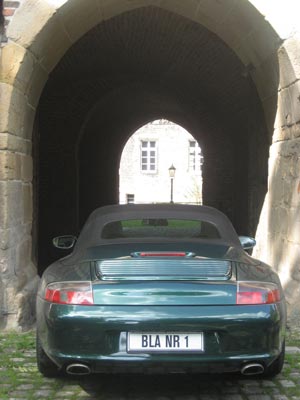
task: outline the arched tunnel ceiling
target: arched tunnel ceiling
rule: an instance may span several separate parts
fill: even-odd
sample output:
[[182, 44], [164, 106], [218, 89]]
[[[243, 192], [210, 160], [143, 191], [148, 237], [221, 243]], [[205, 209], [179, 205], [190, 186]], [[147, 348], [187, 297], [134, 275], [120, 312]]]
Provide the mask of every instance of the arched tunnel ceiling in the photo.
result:
[[[232, 50], [216, 35], [197, 23], [168, 11], [155, 7], [143, 7], [117, 16], [101, 23], [88, 32], [70, 48], [52, 72], [41, 97], [37, 121], [39, 141], [37, 170], [39, 207], [40, 247], [53, 236], [77, 231], [84, 217], [96, 206], [118, 201], [118, 171], [121, 152], [128, 137], [142, 125], [155, 118], [168, 118], [188, 129], [204, 148], [205, 155], [203, 196], [207, 204], [216, 206], [226, 212], [244, 233], [253, 233], [266, 187], [268, 146], [267, 131], [259, 98], [254, 85], [248, 72]], [[249, 173], [249, 154], [256, 145], [261, 156], [254, 155], [255, 164]], [[42, 258], [48, 261], [56, 256], [46, 255]], [[58, 210], [60, 214], [55, 223], [53, 216]], [[251, 185], [255, 188], [249, 200]], [[253, 182], [259, 173], [259, 182]], [[253, 209], [249, 211], [249, 203]]]
[[79, 97], [87, 92], [97, 91], [96, 98], [92, 96], [91, 102], [115, 88], [131, 82], [141, 81], [156, 85], [162, 85], [178, 95], [183, 99], [187, 99], [190, 106], [202, 102], [208, 107], [222, 111], [226, 114], [226, 108], [233, 112], [238, 108], [246, 107], [251, 88], [251, 84], [244, 66], [235, 55], [225, 44], [221, 39], [200, 25], [170, 12], [154, 7], [147, 7], [128, 12], [103, 22], [94, 28], [78, 41], [66, 54], [52, 73], [47, 86], [55, 91], [62, 91], [66, 88]]

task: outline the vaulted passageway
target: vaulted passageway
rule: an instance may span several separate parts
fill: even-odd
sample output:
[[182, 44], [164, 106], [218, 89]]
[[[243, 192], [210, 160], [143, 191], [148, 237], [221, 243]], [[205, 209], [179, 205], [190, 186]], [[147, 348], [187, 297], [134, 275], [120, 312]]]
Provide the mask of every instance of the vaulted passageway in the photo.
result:
[[130, 135], [141, 126], [154, 119], [163, 118], [171, 119], [189, 130], [202, 147], [205, 158], [203, 169], [203, 198], [204, 204], [218, 207], [231, 218], [238, 231], [254, 235], [267, 186], [267, 163], [270, 140], [261, 103], [250, 72], [222, 39], [199, 24], [176, 14], [156, 7], [145, 7], [124, 13], [99, 24], [88, 32], [71, 47], [52, 72], [41, 97], [37, 118], [36, 132], [38, 139], [36, 150], [38, 160], [35, 166], [37, 179], [38, 233], [39, 240], [38, 263], [41, 269], [57, 255], [51, 247], [51, 237], [65, 233], [76, 233], [87, 215], [96, 207], [118, 201], [118, 168], [123, 147]]
[[5, 2], [12, 8], [6, 21], [6, 41], [2, 42], [0, 85], [1, 92], [0, 147], [0, 265], [1, 269], [0, 290], [0, 329], [25, 328], [34, 322], [34, 298], [40, 273], [51, 260], [62, 255], [53, 252], [50, 239], [57, 234], [78, 232], [85, 217], [94, 207], [118, 201], [118, 168], [123, 147], [129, 137], [140, 127], [152, 120], [164, 118], [174, 121], [189, 131], [200, 144], [205, 160], [203, 168], [203, 203], [218, 207], [230, 217], [239, 232], [257, 236], [256, 256], [274, 267], [280, 274], [288, 301], [290, 318], [299, 321], [299, 303], [300, 195], [299, 155], [300, 41], [299, 5], [297, 1], [239, 0], [97, 0], [88, 2], [73, 0], [24, 0], [20, 2]]

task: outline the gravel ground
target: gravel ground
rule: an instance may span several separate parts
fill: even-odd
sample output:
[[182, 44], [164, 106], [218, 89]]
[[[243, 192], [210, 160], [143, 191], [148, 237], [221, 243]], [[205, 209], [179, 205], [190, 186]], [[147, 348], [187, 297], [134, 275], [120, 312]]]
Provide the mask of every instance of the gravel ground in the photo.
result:
[[0, 333], [0, 399], [20, 400], [24, 399], [28, 400], [83, 399], [132, 400], [224, 400], [230, 399], [235, 400], [300, 400], [300, 345], [299, 332], [289, 332], [287, 354], [284, 369], [275, 379], [269, 380], [254, 378], [245, 378], [240, 376], [224, 375], [198, 376], [194, 375], [150, 376], [135, 375], [127, 376], [105, 376], [80, 380], [66, 378], [56, 379], [43, 378], [37, 370], [35, 356], [35, 336], [33, 331], [24, 334]]

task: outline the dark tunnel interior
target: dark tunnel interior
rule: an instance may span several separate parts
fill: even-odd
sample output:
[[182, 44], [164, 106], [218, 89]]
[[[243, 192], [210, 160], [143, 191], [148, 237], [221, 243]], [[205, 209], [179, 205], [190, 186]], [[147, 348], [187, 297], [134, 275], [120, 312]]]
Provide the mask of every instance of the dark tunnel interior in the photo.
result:
[[77, 234], [88, 214], [97, 207], [118, 202], [118, 172], [122, 150], [128, 138], [140, 127], [153, 120], [163, 118], [171, 120], [188, 130], [200, 144], [204, 156], [203, 175], [203, 204], [216, 207], [227, 214], [240, 234], [254, 235], [267, 187], [267, 170], [269, 139], [261, 102], [251, 76], [245, 72], [245, 67], [232, 50], [216, 35], [197, 23], [178, 15], [156, 7], [144, 7], [115, 17], [101, 23], [88, 32], [70, 48], [50, 75], [40, 100], [34, 131], [34, 150], [35, 174], [34, 183], [36, 212], [34, 226], [38, 235], [38, 244], [34, 250], [40, 273], [53, 260], [65, 255], [52, 248], [51, 239], [59, 234]]

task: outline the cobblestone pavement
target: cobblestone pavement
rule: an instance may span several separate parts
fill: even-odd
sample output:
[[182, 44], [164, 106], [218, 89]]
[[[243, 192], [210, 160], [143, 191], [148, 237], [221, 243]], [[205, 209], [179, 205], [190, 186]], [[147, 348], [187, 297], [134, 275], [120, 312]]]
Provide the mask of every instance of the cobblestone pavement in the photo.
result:
[[300, 350], [298, 346], [288, 347], [285, 365], [282, 373], [272, 380], [268, 380], [256, 378], [244, 378], [240, 376], [226, 376], [222, 375], [198, 376], [179, 375], [165, 376], [105, 376], [87, 379], [79, 381], [67, 378], [61, 379], [47, 379], [41, 376], [37, 370], [35, 361], [34, 336], [33, 332], [25, 334], [0, 334], [0, 399], [19, 400], [23, 399], [30, 400], [98, 399], [115, 400], [227, 400], [300, 400]]

